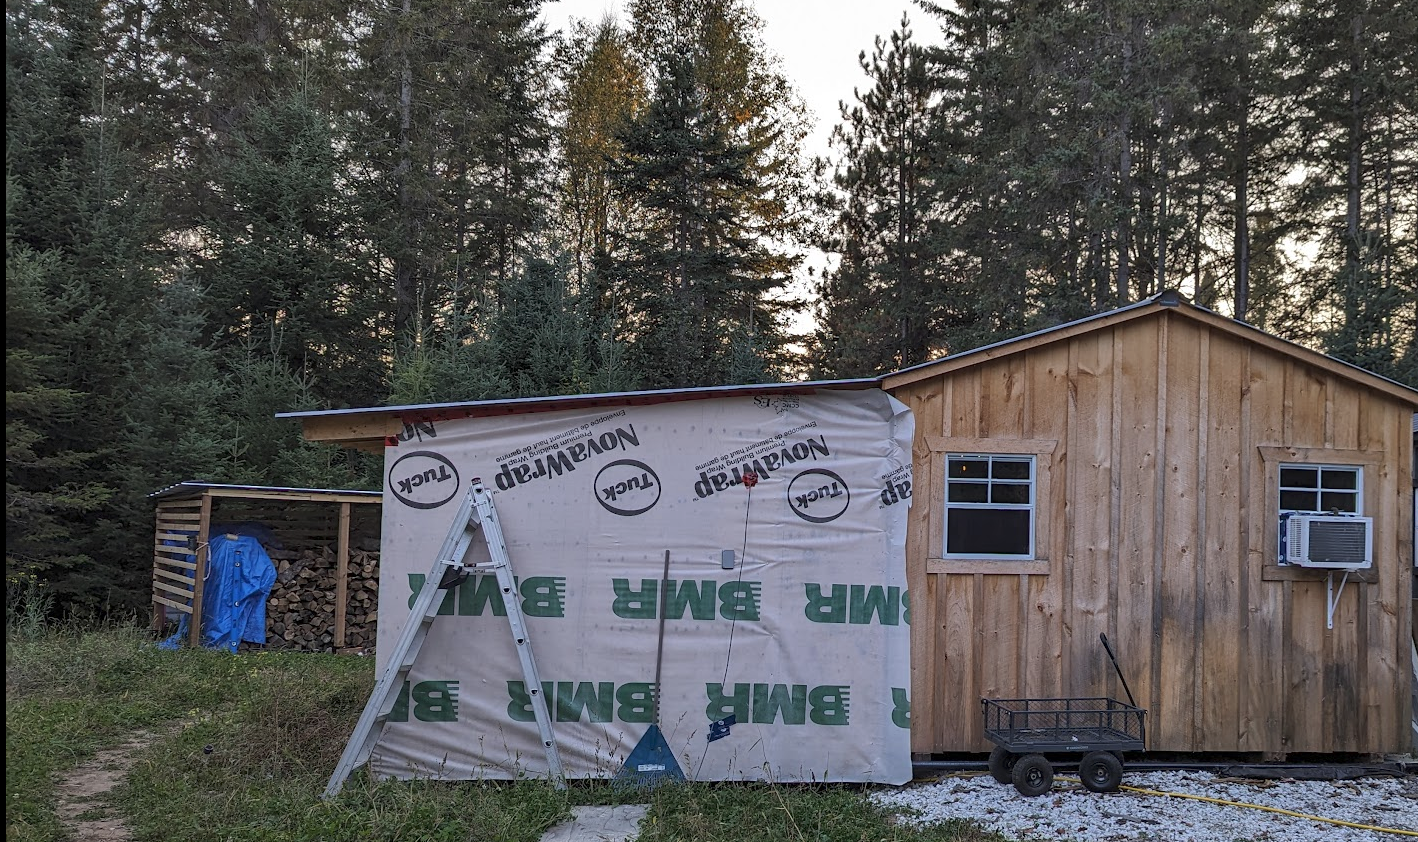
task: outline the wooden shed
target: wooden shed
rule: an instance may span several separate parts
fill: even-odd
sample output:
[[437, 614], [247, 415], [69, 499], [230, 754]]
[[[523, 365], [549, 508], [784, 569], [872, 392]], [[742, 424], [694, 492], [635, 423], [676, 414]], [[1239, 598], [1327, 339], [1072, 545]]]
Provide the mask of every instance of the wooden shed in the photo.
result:
[[[1139, 705], [1147, 709], [1147, 748], [1157, 751], [1255, 753], [1270, 759], [1302, 753], [1396, 753], [1411, 750], [1410, 578], [1413, 568], [1413, 424], [1417, 391], [1164, 294], [1122, 309], [884, 376], [883, 387], [914, 410], [914, 497], [907, 551], [912, 617], [912, 749], [916, 756], [989, 750], [981, 732], [980, 698], [1124, 695], [1098, 638], [1107, 633]], [[1337, 510], [1373, 518], [1373, 564], [1347, 577], [1279, 564], [1278, 526], [1283, 509]]]
[[[337, 651], [346, 646], [347, 606], [350, 595], [352, 547], [356, 544], [372, 545], [377, 563], [382, 493], [377, 491], [289, 488], [182, 482], [149, 495], [155, 502], [155, 529], [153, 575], [153, 631], [162, 636], [169, 620], [201, 615], [209, 542], [214, 526], [225, 524], [260, 524], [280, 548], [267, 547], [273, 554], [295, 559], [304, 550], [332, 548], [335, 560], [334, 588], [327, 601], [331, 602], [330, 647]], [[189, 623], [188, 638], [190, 645], [200, 645], [199, 623]], [[281, 622], [268, 610], [268, 635], [271, 624]]]

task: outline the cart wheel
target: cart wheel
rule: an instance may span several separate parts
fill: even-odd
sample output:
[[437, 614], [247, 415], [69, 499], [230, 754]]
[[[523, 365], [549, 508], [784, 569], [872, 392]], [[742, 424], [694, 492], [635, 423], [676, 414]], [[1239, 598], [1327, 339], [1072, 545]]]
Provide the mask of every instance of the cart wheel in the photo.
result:
[[1117, 791], [1122, 780], [1122, 763], [1114, 753], [1106, 751], [1094, 751], [1085, 755], [1080, 763], [1079, 771], [1084, 787], [1093, 792], [1104, 793]]
[[1009, 784], [1013, 782], [1012, 771], [1018, 758], [1016, 754], [1010, 752], [1001, 746], [996, 746], [991, 752], [988, 763], [989, 772], [993, 779], [1002, 784]]
[[1030, 797], [1041, 795], [1051, 790], [1054, 775], [1054, 771], [1049, 761], [1043, 755], [1029, 754], [1017, 760], [1012, 771], [1012, 782], [1020, 794]]

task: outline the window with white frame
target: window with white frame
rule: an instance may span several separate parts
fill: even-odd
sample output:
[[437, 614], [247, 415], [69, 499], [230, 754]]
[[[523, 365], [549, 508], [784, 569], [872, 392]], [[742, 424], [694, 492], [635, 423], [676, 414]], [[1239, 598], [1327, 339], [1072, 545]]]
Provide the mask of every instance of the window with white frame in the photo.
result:
[[1350, 466], [1282, 463], [1279, 468], [1279, 512], [1314, 512], [1362, 515], [1362, 495], [1363, 466]]
[[1035, 558], [1035, 526], [1036, 480], [1035, 457], [1031, 455], [947, 453], [945, 457], [946, 467], [945, 521], [943, 532], [943, 558], [1006, 559], [1028, 560]]

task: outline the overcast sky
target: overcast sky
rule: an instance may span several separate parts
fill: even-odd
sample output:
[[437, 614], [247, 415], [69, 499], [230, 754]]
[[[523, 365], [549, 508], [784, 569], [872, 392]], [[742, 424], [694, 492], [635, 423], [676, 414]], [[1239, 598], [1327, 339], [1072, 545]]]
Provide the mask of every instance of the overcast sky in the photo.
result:
[[[839, 119], [838, 101], [853, 101], [853, 88], [869, 85], [857, 62], [858, 53], [871, 50], [874, 36], [887, 37], [899, 25], [903, 12], [908, 12], [917, 42], [932, 43], [938, 39], [939, 25], [907, 0], [748, 0], [765, 24], [762, 36], [765, 45], [782, 60], [785, 73], [792, 80], [816, 119], [816, 126], [807, 143], [809, 155], [825, 154], [831, 129]], [[620, 0], [547, 0], [542, 10], [551, 28], [564, 30], [571, 19], [599, 20], [605, 13], [613, 13], [622, 23], [626, 23]]]

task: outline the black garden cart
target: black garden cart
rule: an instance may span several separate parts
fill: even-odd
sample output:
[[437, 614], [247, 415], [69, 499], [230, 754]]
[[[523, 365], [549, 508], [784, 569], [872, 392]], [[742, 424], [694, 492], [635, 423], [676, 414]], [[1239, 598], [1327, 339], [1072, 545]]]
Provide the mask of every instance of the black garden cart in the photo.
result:
[[1123, 752], [1145, 751], [1144, 728], [1146, 711], [1137, 707], [1105, 634], [1099, 636], [1128, 695], [1129, 703], [1106, 697], [1019, 699], [982, 699], [985, 737], [996, 745], [989, 758], [989, 772], [999, 783], [1011, 783], [1025, 796], [1041, 795], [1051, 790], [1054, 774], [1053, 766], [1046, 755], [1056, 753], [1083, 753], [1078, 769], [1084, 786], [1093, 792], [1116, 792], [1122, 780]]

